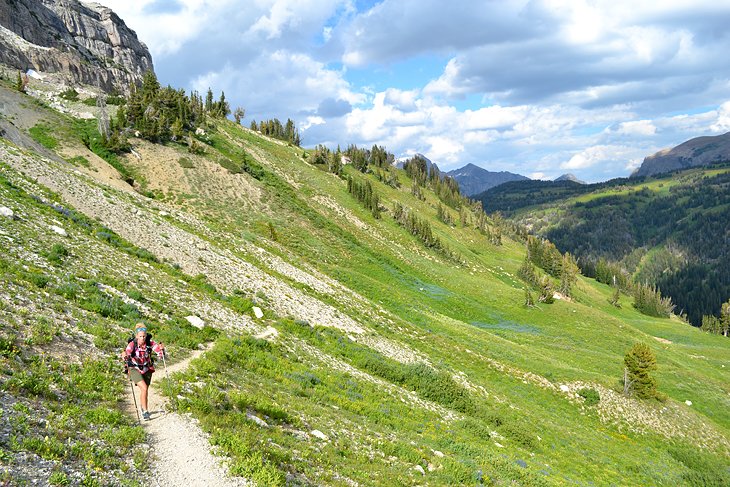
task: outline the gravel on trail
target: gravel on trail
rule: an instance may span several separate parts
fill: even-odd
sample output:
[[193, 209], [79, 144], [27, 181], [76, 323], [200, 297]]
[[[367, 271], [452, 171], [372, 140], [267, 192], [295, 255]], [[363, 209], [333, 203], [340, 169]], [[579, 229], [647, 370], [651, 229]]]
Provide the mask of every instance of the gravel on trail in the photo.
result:
[[[213, 456], [208, 437], [190, 417], [167, 411], [166, 406], [167, 399], [159, 393], [160, 382], [166, 380], [164, 368], [158, 365], [149, 391], [148, 404], [152, 419], [142, 422], [142, 426], [147, 434], [149, 443], [153, 454], [153, 462], [151, 466], [151, 485], [157, 485], [161, 487], [174, 487], [184, 485], [204, 485], [210, 487], [230, 487], [249, 486], [253, 484], [243, 478], [229, 476], [223, 462], [224, 458]], [[192, 360], [203, 352], [197, 350], [191, 357], [168, 367], [168, 374], [185, 369]], [[136, 416], [134, 403], [130, 392], [126, 396], [126, 404], [129, 414]], [[134, 387], [138, 399], [138, 388]]]

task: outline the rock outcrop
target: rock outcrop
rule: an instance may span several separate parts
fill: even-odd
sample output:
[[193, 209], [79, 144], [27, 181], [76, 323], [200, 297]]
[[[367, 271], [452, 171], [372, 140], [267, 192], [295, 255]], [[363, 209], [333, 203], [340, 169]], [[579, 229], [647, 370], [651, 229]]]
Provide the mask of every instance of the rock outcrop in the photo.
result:
[[665, 149], [645, 158], [641, 166], [630, 176], [635, 177], [650, 176], [693, 167], [709, 165], [730, 161], [730, 132], [716, 136], [704, 136], [691, 139], [671, 149]]
[[116, 90], [126, 93], [132, 83], [140, 81], [145, 71], [153, 69], [151, 56], [146, 46], [139, 41], [135, 33], [110, 9], [94, 3], [85, 4], [75, 0], [0, 0], [0, 63], [22, 70], [33, 69], [40, 72], [61, 73], [67, 77], [69, 82], [96, 86], [106, 91]]

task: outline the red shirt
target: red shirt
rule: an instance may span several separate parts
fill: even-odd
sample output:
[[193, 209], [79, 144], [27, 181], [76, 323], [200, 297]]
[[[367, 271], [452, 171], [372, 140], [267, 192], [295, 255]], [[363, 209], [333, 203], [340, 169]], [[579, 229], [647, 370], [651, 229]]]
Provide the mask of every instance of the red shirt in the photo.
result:
[[[125, 350], [131, 366], [136, 368], [143, 374], [149, 371], [155, 372], [152, 363], [151, 358], [147, 352], [147, 348], [146, 344], [142, 346], [136, 346], [137, 341], [136, 337], [133, 341], [129, 342]], [[150, 340], [151, 349], [159, 356], [162, 354], [162, 349], [160, 345], [154, 341]]]

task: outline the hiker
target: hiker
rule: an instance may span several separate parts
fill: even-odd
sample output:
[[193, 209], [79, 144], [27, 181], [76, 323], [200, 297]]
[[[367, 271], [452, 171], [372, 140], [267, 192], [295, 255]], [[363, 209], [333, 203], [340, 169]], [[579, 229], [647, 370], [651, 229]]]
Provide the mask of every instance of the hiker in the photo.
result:
[[151, 335], [148, 335], [146, 326], [142, 323], [138, 323], [135, 327], [135, 336], [129, 342], [126, 348], [120, 355], [125, 362], [130, 380], [136, 384], [140, 390], [140, 400], [142, 412], [142, 416], [144, 420], [150, 420], [150, 415], [147, 404], [148, 402], [148, 390], [154, 370], [151, 354], [152, 350], [159, 356], [164, 355], [164, 345], [151, 340]]

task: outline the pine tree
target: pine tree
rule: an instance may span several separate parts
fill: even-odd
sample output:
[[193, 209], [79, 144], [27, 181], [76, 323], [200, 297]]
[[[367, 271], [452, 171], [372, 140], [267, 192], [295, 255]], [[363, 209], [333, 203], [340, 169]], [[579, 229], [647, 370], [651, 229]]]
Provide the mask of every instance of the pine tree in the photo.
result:
[[727, 337], [730, 330], [730, 300], [726, 301], [728, 302], [722, 304], [721, 308], [720, 323], [720, 328], [719, 333], [726, 337]]
[[22, 76], [20, 71], [18, 71], [17, 76], [17, 78], [15, 86], [16, 90], [20, 92], [24, 92], [25, 90], [25, 84]]
[[620, 295], [620, 289], [616, 286], [615, 289], [611, 299], [609, 300], [610, 304], [618, 308], [621, 308], [620, 301], [619, 303]]
[[551, 304], [555, 301], [553, 296], [554, 292], [553, 286], [550, 280], [547, 276], [542, 276], [539, 280], [540, 296], [539, 294], [538, 300], [546, 304]]
[[245, 116], [245, 109], [241, 108], [242, 107], [238, 107], [233, 111], [234, 118], [237, 124], [240, 124], [242, 120]]
[[208, 114], [212, 112], [214, 107], [213, 94], [212, 90], [209, 86], [206, 96], [205, 103], [205, 110]]
[[710, 315], [704, 315], [702, 318], [701, 330], [709, 333], [716, 334], [720, 334], [722, 329], [721, 321], [716, 316]]
[[658, 397], [657, 382], [655, 378], [651, 376], [651, 372], [657, 369], [656, 357], [650, 347], [643, 343], [635, 343], [627, 353], [624, 358], [625, 370], [625, 392], [629, 393], [633, 392], [637, 397], [645, 399]]
[[531, 292], [528, 287], [525, 287], [525, 300], [524, 305], [527, 307], [534, 307], [535, 305], [534, 298]]

